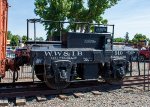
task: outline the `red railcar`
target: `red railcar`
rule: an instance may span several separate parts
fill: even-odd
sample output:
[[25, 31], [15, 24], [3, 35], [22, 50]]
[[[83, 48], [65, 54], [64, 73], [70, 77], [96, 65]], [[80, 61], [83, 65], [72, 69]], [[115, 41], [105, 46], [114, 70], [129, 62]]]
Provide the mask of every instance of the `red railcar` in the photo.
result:
[[7, 37], [7, 29], [8, 15], [8, 4], [7, 0], [0, 0], [0, 78], [3, 78], [5, 75], [5, 71], [6, 57], [6, 51]]

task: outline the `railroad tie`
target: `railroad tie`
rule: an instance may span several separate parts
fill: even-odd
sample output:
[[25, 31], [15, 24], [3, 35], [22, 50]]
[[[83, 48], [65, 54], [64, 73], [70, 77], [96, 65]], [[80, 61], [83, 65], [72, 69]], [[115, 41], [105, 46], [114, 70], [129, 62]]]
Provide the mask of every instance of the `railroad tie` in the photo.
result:
[[98, 91], [92, 91], [90, 92], [94, 95], [102, 95], [102, 93]]
[[66, 95], [59, 95], [58, 98], [62, 100], [66, 100], [70, 98]]
[[43, 95], [39, 96], [36, 96], [38, 102], [46, 101], [48, 99]]
[[84, 94], [82, 93], [73, 93], [73, 95], [77, 98], [85, 97], [84, 96]]
[[6, 98], [2, 99], [0, 99], [0, 106], [8, 106], [8, 99]]
[[26, 101], [25, 97], [16, 97], [16, 106], [22, 106], [26, 104]]

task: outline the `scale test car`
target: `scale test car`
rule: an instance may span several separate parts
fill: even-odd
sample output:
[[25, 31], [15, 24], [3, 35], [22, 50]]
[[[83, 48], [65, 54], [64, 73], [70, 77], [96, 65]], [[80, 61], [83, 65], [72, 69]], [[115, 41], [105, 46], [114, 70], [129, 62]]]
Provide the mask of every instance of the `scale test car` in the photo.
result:
[[[100, 75], [104, 80], [109, 81], [121, 81], [129, 70], [129, 63], [133, 61], [137, 61], [138, 55], [138, 50], [117, 50], [119, 49], [113, 50], [114, 25], [108, 25], [94, 24], [82, 22], [74, 22], [74, 24], [78, 24], [82, 25], [83, 24], [87, 24], [89, 29], [89, 30], [83, 33], [84, 32], [76, 32], [76, 30], [72, 31], [73, 32], [60, 33], [61, 41], [35, 41], [37, 40], [31, 41], [27, 41], [26, 43], [29, 49], [30, 55], [30, 63], [33, 67], [36, 75], [38, 79], [45, 82], [48, 87], [55, 89], [61, 89], [66, 88], [69, 84], [73, 82], [88, 81], [98, 80]], [[58, 23], [62, 24], [66, 23], [70, 24], [70, 22], [64, 22], [36, 19], [28, 19], [27, 22], [27, 38], [29, 38], [29, 23], [34, 23], [34, 30], [36, 31], [35, 23], [41, 23], [45, 22], [50, 23]], [[112, 28], [112, 32], [108, 32], [108, 26]], [[94, 30], [92, 32], [90, 26], [94, 26]], [[33, 37], [36, 38], [36, 32]]]
[[[66, 22], [46, 20], [36, 19], [27, 19], [27, 38], [26, 47], [17, 50], [16, 53], [15, 58], [13, 58], [11, 62], [14, 62], [13, 66], [8, 66], [16, 73], [21, 65], [27, 64], [32, 66], [32, 73], [36, 75], [38, 79], [46, 83], [49, 88], [56, 89], [62, 89], [67, 87], [73, 82], [90, 81], [94, 81], [99, 80], [99, 77], [103, 78], [106, 82], [118, 81], [118, 82], [122, 81], [126, 74], [129, 70], [129, 64], [134, 61], [138, 61], [138, 50], [135, 49], [131, 50], [117, 49], [113, 49], [114, 27], [114, 25], [108, 25], [96, 24], [84, 22]], [[36, 23], [60, 24], [60, 28], [57, 28], [60, 30], [59, 34], [60, 41], [36, 41]], [[63, 32], [62, 27], [65, 24], [78, 26], [74, 28], [85, 26], [84, 32], [79, 32], [77, 28], [71, 31]], [[32, 41], [29, 40], [30, 36], [29, 35], [29, 26], [31, 23], [34, 24], [34, 40]], [[109, 31], [111, 27], [111, 33]], [[15, 77], [17, 76], [12, 76]]]

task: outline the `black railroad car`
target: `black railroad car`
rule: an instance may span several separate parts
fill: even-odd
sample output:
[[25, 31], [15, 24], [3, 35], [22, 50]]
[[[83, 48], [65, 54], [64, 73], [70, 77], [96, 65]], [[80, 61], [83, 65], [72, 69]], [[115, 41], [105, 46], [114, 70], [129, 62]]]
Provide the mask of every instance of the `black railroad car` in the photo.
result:
[[[37, 78], [46, 83], [47, 86], [54, 89], [59, 89], [66, 88], [69, 84], [73, 82], [88, 81], [98, 80], [100, 76], [105, 80], [108, 81], [121, 81], [124, 77], [127, 71], [129, 71], [129, 64], [131, 61], [135, 61], [137, 60], [138, 52], [135, 48], [135, 50], [125, 50], [113, 49], [113, 47], [114, 25], [105, 25], [85, 23], [79, 22], [75, 22], [76, 26], [78, 24], [88, 25], [88, 31], [81, 32], [77, 32], [77, 30], [72, 31], [74, 32], [69, 32], [69, 31], [62, 34], [60, 31], [61, 37], [61, 41], [47, 41], [43, 42], [35, 41], [28, 41], [26, 42], [27, 46], [31, 46], [29, 47], [30, 53], [30, 63], [34, 69]], [[29, 19], [27, 20], [27, 24], [28, 26], [31, 21], [35, 26], [35, 23], [40, 22], [49, 22], [65, 24], [66, 23], [70, 24], [70, 22], [63, 22], [45, 21], [34, 19]], [[112, 27], [112, 32], [108, 32], [108, 27]], [[90, 30], [93, 29], [90, 27], [94, 27], [94, 30]], [[27, 38], [29, 38], [29, 35], [27, 35]], [[27, 28], [29, 29], [29, 25]]]

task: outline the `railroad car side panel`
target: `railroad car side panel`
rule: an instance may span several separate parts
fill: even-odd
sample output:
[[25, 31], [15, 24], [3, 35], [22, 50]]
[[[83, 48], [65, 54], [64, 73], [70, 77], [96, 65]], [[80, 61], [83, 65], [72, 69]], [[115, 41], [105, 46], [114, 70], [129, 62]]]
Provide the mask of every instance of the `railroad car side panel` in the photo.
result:
[[8, 14], [8, 5], [7, 0], [0, 0], [0, 78], [3, 78], [5, 75], [5, 70], [6, 56], [6, 52], [7, 38], [7, 24], [8, 18], [7, 20], [8, 16], [7, 18]]

